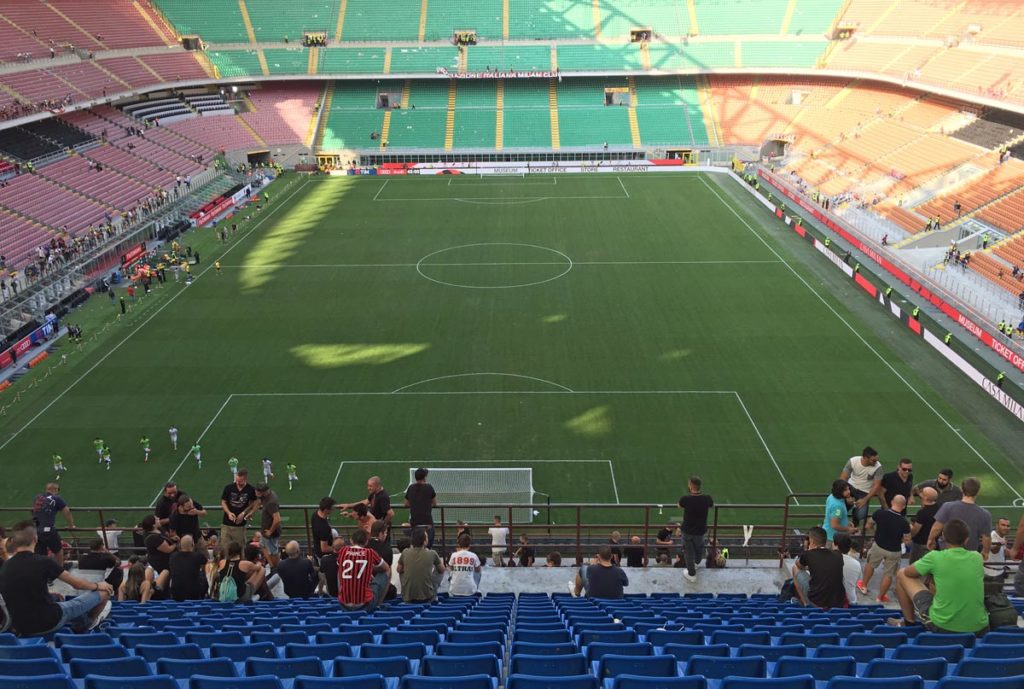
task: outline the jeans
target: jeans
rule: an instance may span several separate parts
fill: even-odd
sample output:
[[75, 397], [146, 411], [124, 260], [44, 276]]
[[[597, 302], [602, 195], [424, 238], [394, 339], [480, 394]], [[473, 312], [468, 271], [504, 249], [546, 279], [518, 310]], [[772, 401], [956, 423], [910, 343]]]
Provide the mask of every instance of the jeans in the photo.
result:
[[76, 632], [85, 631], [91, 622], [90, 611], [98, 606], [102, 600], [99, 593], [95, 591], [90, 591], [64, 601], [58, 601], [57, 604], [61, 609], [62, 618], [56, 627], [48, 633], [67, 627]]
[[342, 607], [347, 610], [365, 610], [372, 613], [381, 603], [388, 589], [390, 580], [387, 574], [380, 572], [373, 577], [370, 584], [370, 588], [374, 598], [369, 602], [359, 607], [343, 605]]
[[684, 562], [687, 570], [690, 575], [696, 575], [696, 567], [701, 561], [704, 548], [704, 534], [697, 535], [683, 534], [683, 552]]
[[[850, 519], [854, 526], [859, 526], [867, 521], [869, 510], [869, 505], [867, 502], [859, 507], [850, 506], [848, 510]], [[855, 501], [865, 497], [867, 493], [851, 487], [850, 490], [850, 495]]]
[[[795, 574], [794, 582], [795, 586], [801, 590], [804, 596], [809, 602], [809, 590], [811, 577], [809, 571], [805, 570], [800, 570]], [[794, 602], [800, 602], [798, 598]]]

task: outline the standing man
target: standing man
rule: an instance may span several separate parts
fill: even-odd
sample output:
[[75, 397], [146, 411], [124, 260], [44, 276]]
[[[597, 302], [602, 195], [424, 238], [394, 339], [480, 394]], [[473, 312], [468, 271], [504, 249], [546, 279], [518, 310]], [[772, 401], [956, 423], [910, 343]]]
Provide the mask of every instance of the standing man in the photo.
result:
[[942, 469], [938, 474], [937, 478], [923, 481], [918, 484], [914, 487], [914, 495], [919, 496], [924, 488], [933, 488], [937, 494], [936, 503], [940, 506], [948, 502], [960, 501], [962, 493], [960, 488], [952, 483], [953, 473], [953, 469]]
[[414, 483], [410, 484], [405, 494], [404, 505], [410, 509], [409, 523], [413, 529], [418, 527], [425, 530], [427, 537], [427, 549], [433, 548], [435, 530], [432, 518], [432, 509], [437, 503], [435, 489], [427, 482], [428, 468], [418, 468], [414, 474]]
[[[19, 525], [8, 540], [7, 547], [12, 553], [0, 570], [0, 594], [5, 602], [13, 630], [21, 636], [42, 635], [66, 627], [78, 633], [94, 628], [109, 614], [112, 588], [107, 582], [93, 583], [73, 576], [52, 559], [38, 555], [36, 527], [26, 522]], [[50, 581], [59, 579], [82, 593], [69, 600], [58, 602], [50, 595], [48, 588]]]
[[382, 600], [390, 579], [390, 568], [376, 552], [366, 547], [368, 537], [365, 531], [358, 529], [351, 535], [352, 544], [342, 548], [338, 555], [338, 583], [339, 593], [338, 600], [342, 607], [348, 610], [365, 610], [372, 613]]
[[810, 605], [823, 609], [840, 608], [847, 606], [847, 598], [844, 586], [844, 560], [839, 552], [829, 549], [826, 544], [826, 531], [820, 527], [812, 527], [808, 532], [808, 547], [797, 559], [792, 568], [794, 583], [800, 603], [806, 607]]
[[857, 527], [849, 525], [849, 513], [847, 501], [850, 497], [850, 486], [844, 479], [837, 479], [833, 482], [830, 494], [826, 500], [825, 509], [825, 517], [822, 527], [826, 533], [826, 543], [832, 543], [837, 535], [844, 534], [850, 536], [855, 535], [858, 531]]
[[632, 536], [630, 539], [630, 544], [624, 548], [624, 555], [627, 567], [642, 568], [647, 566], [647, 560], [640, 536]]
[[883, 475], [881, 481], [882, 492], [881, 496], [883, 504], [887, 507], [891, 505], [893, 498], [897, 495], [902, 495], [905, 499], [905, 505], [903, 513], [905, 514], [906, 508], [913, 505], [913, 483], [912, 460], [903, 457], [899, 462], [896, 470]]
[[925, 487], [919, 493], [923, 504], [913, 518], [911, 524], [911, 547], [909, 563], [913, 564], [929, 551], [927, 544], [936, 515], [940, 507], [937, 503], [937, 493], [935, 489], [930, 487]]
[[172, 424], [168, 430], [170, 439], [172, 446], [172, 450], [176, 451], [178, 446], [178, 431], [177, 427]]
[[288, 484], [290, 492], [293, 488], [293, 483], [298, 482], [297, 469], [296, 464], [292, 463], [287, 463], [286, 466]]
[[198, 469], [202, 469], [201, 448], [199, 441], [197, 439], [191, 448], [191, 452], [196, 460]]
[[438, 587], [446, 567], [436, 552], [426, 547], [427, 539], [424, 529], [414, 528], [411, 535], [412, 546], [401, 553], [396, 567], [400, 577], [403, 600], [407, 603], [430, 603], [436, 600]]
[[105, 441], [98, 435], [94, 440], [94, 448], [97, 454], [98, 459], [98, 463], [102, 463], [103, 459], [103, 453], [105, 445]]
[[245, 526], [246, 522], [259, 505], [255, 489], [247, 482], [248, 470], [243, 468], [238, 470], [234, 482], [227, 485], [222, 491], [221, 506], [224, 513], [220, 534], [220, 544], [226, 549], [230, 543], [235, 543], [244, 548], [246, 543]]
[[69, 507], [59, 495], [60, 489], [58, 484], [51, 482], [46, 485], [44, 492], [36, 496], [33, 503], [32, 514], [35, 530], [32, 535], [35, 540], [35, 554], [51, 557], [63, 567], [64, 557], [61, 537], [55, 526], [56, 515], [60, 513], [64, 516], [68, 529], [75, 529], [73, 517]]
[[702, 481], [699, 476], [694, 475], [689, 478], [688, 485], [688, 494], [681, 497], [678, 503], [684, 512], [682, 525], [683, 541], [683, 553], [686, 570], [682, 574], [687, 581], [696, 582], [696, 566], [701, 561], [705, 546], [705, 536], [707, 529], [707, 519], [709, 511], [713, 504], [713, 500], [710, 496], [702, 494]]
[[929, 550], [936, 550], [939, 546], [938, 540], [943, 530], [943, 525], [953, 520], [963, 521], [968, 527], [968, 536], [962, 545], [967, 550], [982, 553], [983, 559], [987, 559], [991, 549], [992, 518], [989, 512], [975, 503], [980, 490], [980, 481], [972, 477], [964, 479], [961, 485], [962, 496], [960, 501], [942, 504], [937, 513], [929, 535], [928, 544]]
[[1001, 565], [1005, 563], [1008, 556], [1010, 556], [1010, 550], [1008, 546], [1006, 537], [1010, 528], [1010, 521], [1006, 518], [999, 518], [996, 523], [996, 527], [991, 533], [991, 541], [990, 550], [988, 558], [989, 563]]
[[264, 478], [264, 483], [268, 484], [274, 478], [272, 462], [269, 457], [264, 457], [262, 460], [262, 470]]
[[508, 550], [508, 542], [509, 528], [502, 525], [501, 516], [495, 515], [493, 518], [493, 526], [487, 530], [492, 539], [492, 557], [495, 567], [501, 567], [505, 566], [504, 559]]
[[877, 451], [869, 446], [862, 451], [862, 455], [850, 458], [840, 474], [840, 478], [848, 482], [850, 487], [850, 495], [854, 502], [850, 509], [850, 513], [853, 524], [856, 527], [867, 520], [871, 499], [881, 492], [881, 486], [882, 466], [879, 460]]
[[56, 473], [55, 481], [59, 481], [61, 477], [61, 474], [66, 472], [67, 470], [60, 455], [56, 453], [53, 453], [52, 458], [53, 468]]
[[151, 443], [149, 438], [144, 434], [140, 439], [140, 445], [144, 453], [144, 463], [148, 463], [148, 461], [151, 451]]
[[162, 527], [168, 523], [171, 516], [177, 507], [179, 492], [175, 483], [171, 481], [165, 484], [162, 495], [158, 499], [154, 509], [154, 513], [156, 517], [158, 525]]
[[317, 510], [311, 518], [312, 549], [315, 557], [319, 559], [333, 552], [331, 545], [334, 540], [333, 531], [328, 521], [331, 513], [336, 504], [335, 500], [329, 496], [321, 499]]
[[910, 526], [904, 514], [906, 507], [906, 497], [896, 494], [888, 508], [878, 510], [872, 516], [876, 526], [873, 544], [869, 550], [862, 580], [857, 582], [857, 587], [861, 594], [867, 594], [867, 587], [877, 567], [882, 566], [883, 574], [876, 603], [889, 603], [888, 590], [898, 571], [902, 552], [903, 542], [910, 533]]
[[260, 548], [270, 567], [276, 567], [280, 559], [279, 539], [281, 534], [281, 520], [279, 499], [275, 492], [271, 490], [266, 483], [256, 485], [256, 492], [262, 512], [260, 532]]
[[372, 476], [367, 481], [367, 491], [368, 497], [356, 503], [338, 505], [341, 510], [348, 510], [361, 503], [366, 505], [370, 514], [377, 520], [384, 520], [390, 525], [393, 519], [394, 515], [389, 494], [384, 490], [381, 480], [378, 476]]
[[237, 474], [239, 463], [238, 458], [233, 456], [226, 460], [233, 477]]
[[182, 539], [187, 535], [192, 537], [194, 545], [198, 545], [201, 549], [205, 548], [199, 523], [199, 518], [206, 515], [206, 511], [202, 505], [196, 502], [187, 494], [181, 493], [178, 497], [176, 508], [167, 522], [167, 527], [178, 535]]

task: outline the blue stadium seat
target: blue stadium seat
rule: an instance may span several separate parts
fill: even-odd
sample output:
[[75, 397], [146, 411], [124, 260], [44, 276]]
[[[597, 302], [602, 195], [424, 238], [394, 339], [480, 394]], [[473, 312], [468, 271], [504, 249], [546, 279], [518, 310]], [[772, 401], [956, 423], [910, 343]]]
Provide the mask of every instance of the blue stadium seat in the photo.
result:
[[777, 678], [809, 675], [818, 681], [825, 681], [836, 676], [857, 676], [857, 665], [854, 657], [846, 656], [844, 657], [815, 658], [797, 657], [783, 657], [776, 662], [774, 669], [773, 676]]
[[323, 661], [332, 661], [339, 657], [352, 657], [354, 653], [350, 644], [346, 643], [320, 644], [310, 644], [286, 644], [284, 658], [296, 658], [313, 656]]
[[820, 658], [852, 657], [858, 663], [867, 663], [877, 658], [886, 658], [886, 649], [883, 645], [847, 646], [842, 646], [827, 644], [816, 648], [813, 657]]
[[445, 677], [457, 677], [471, 675], [485, 675], [499, 680], [501, 674], [500, 662], [497, 656], [489, 654], [470, 656], [446, 656], [428, 655], [421, 661], [420, 672], [424, 676]]
[[6, 689], [77, 689], [72, 681], [65, 673], [25, 677], [3, 677], [3, 687]]
[[[512, 642], [511, 654], [538, 655], [570, 655], [578, 652], [578, 649], [574, 642], [569, 642], [554, 644], [543, 644], [527, 642]], [[445, 646], [447, 642], [441, 644], [441, 647]]]
[[193, 676], [189, 681], [189, 689], [283, 689], [283, 685], [278, 678], [271, 676], [240, 678]]
[[761, 644], [743, 644], [738, 648], [737, 656], [741, 657], [756, 656], [763, 656], [770, 662], [774, 662], [785, 656], [796, 657], [802, 657], [806, 656], [806, 648], [797, 644], [781, 646], [774, 646], [770, 644], [765, 645]]
[[334, 661], [333, 672], [334, 676], [339, 677], [373, 674], [379, 674], [385, 677], [400, 677], [413, 671], [409, 658], [396, 656], [383, 658], [339, 658]]
[[148, 663], [155, 663], [161, 659], [196, 660], [200, 660], [206, 657], [201, 648], [196, 644], [190, 643], [176, 646], [171, 646], [167, 647], [161, 646], [141, 645], [137, 646], [134, 650], [136, 656], [144, 658]]
[[198, 645], [202, 648], [209, 648], [213, 643], [228, 644], [242, 644], [246, 641], [242, 634], [236, 631], [206, 632], [190, 631], [185, 634], [185, 640], [189, 643], [194, 643]]
[[1024, 644], [1024, 631], [1020, 628], [1010, 628], [1002, 627], [995, 630], [988, 632], [980, 641], [985, 644], [1002, 644], [1015, 645]]
[[509, 673], [540, 676], [576, 675], [585, 674], [589, 671], [589, 665], [584, 654], [577, 653], [569, 655], [534, 655], [512, 654], [510, 661]]
[[496, 685], [496, 679], [485, 674], [472, 674], [474, 675], [451, 676], [428, 676], [406, 675], [399, 682], [398, 689], [493, 689]]
[[947, 671], [947, 664], [944, 659], [912, 660], [874, 660], [869, 663], [863, 674], [864, 677], [873, 678], [892, 678], [914, 676], [918, 676], [927, 681], [936, 681], [945, 675]]
[[91, 645], [95, 646], [110, 645], [114, 643], [113, 638], [109, 633], [91, 633], [85, 634], [63, 633], [56, 633], [54, 637], [55, 646], [59, 648], [65, 645], [86, 646]]
[[148, 677], [112, 677], [96, 675], [88, 675], [84, 681], [84, 689], [179, 689], [178, 683], [171, 677], [164, 675], [159, 675]]
[[327, 678], [298, 676], [293, 682], [292, 689], [388, 689], [387, 679], [378, 674], [347, 677], [331, 677]]
[[893, 649], [891, 658], [897, 660], [921, 660], [935, 658], [942, 658], [948, 663], [957, 663], [964, 657], [964, 647], [955, 645], [941, 646], [935, 646], [908, 644], [904, 644]]
[[889, 633], [863, 632], [857, 632], [850, 634], [846, 641], [846, 646], [864, 646], [881, 645], [887, 648], [895, 648], [909, 641], [909, 637], [903, 633], [898, 631]]
[[650, 656], [654, 654], [654, 650], [651, 644], [646, 642], [624, 643], [606, 643], [596, 642], [585, 647], [584, 652], [588, 662], [594, 662], [600, 660], [603, 656], [608, 654], [642, 656]]
[[440, 635], [437, 631], [429, 630], [406, 631], [396, 630], [387, 630], [381, 636], [381, 644], [398, 644], [421, 643], [429, 647], [435, 646], [442, 640]]
[[276, 645], [269, 642], [253, 644], [248, 643], [240, 644], [223, 644], [217, 643], [210, 645], [209, 654], [211, 658], [228, 658], [235, 662], [243, 662], [248, 659], [256, 657], [273, 658], [278, 657]]
[[723, 679], [730, 676], [741, 677], [766, 677], [767, 671], [767, 662], [765, 658], [757, 656], [738, 658], [727, 658], [702, 655], [697, 655], [690, 658], [686, 666], [686, 675], [701, 675], [709, 679]]
[[661, 647], [668, 643], [690, 645], [699, 645], [704, 643], [703, 633], [693, 630], [672, 630], [660, 629], [648, 632], [644, 640], [652, 644], [656, 647]]
[[119, 637], [120, 643], [125, 647], [131, 649], [140, 644], [153, 645], [165, 645], [167, 646], [176, 645], [181, 642], [179, 636], [170, 632], [158, 632], [154, 633], [126, 634]]
[[229, 677], [237, 677], [238, 673], [235, 664], [228, 658], [216, 658], [215, 659], [193, 660], [171, 659], [161, 659], [156, 661], [156, 670], [158, 674], [168, 675], [180, 680], [188, 679], [194, 675]]
[[520, 675], [510, 675], [506, 684], [506, 689], [600, 689], [598, 679], [592, 675], [563, 676], [551, 677]]
[[1019, 675], [1024, 675], [1024, 659], [1004, 659], [968, 658], [958, 662], [955, 670], [952, 674], [959, 677], [984, 678], [995, 678]]
[[969, 648], [974, 646], [976, 639], [975, 634], [965, 633], [947, 633], [925, 632], [920, 634], [915, 638], [914, 643], [920, 645], [960, 645]]
[[995, 644], [981, 643], [972, 648], [968, 655], [973, 658], [1024, 658], [1024, 644], [1008, 645], [1010, 644]]
[[775, 678], [759, 678], [730, 676], [723, 678], [718, 685], [719, 689], [815, 689], [815, 679], [809, 675], [799, 675]]
[[[505, 643], [506, 635], [502, 630], [476, 631], [469, 631], [453, 630], [444, 636], [446, 641], [458, 643], [473, 643], [485, 641], [495, 641], [501, 643]], [[568, 637], [568, 631], [564, 634]]]
[[374, 636], [370, 631], [359, 631], [335, 632], [318, 632], [315, 636], [315, 641], [322, 644], [339, 643], [348, 643], [354, 647], [364, 644], [369, 644], [374, 643]]
[[443, 656], [455, 656], [476, 655], [485, 653], [494, 655], [502, 658], [504, 651], [502, 644], [495, 642], [467, 643], [461, 643], [441, 642], [435, 649], [435, 654]]
[[105, 646], [72, 646], [66, 645], [60, 648], [61, 661], [67, 663], [75, 659], [112, 659], [129, 657], [132, 655], [126, 647], [116, 643]]
[[743, 644], [750, 644], [767, 645], [771, 644], [771, 635], [766, 632], [754, 632], [744, 631], [740, 632], [732, 631], [723, 631], [719, 630], [712, 633], [710, 639], [711, 644], [725, 643], [731, 646], [737, 647]]
[[[657, 677], [674, 677], [678, 675], [676, 660], [671, 656], [646, 656], [609, 654], [602, 656], [598, 663], [597, 676], [601, 679], [611, 678], [624, 674]], [[702, 674], [700, 673], [687, 673], [691, 674]]]
[[315, 677], [324, 675], [323, 664], [318, 658], [311, 656], [297, 658], [282, 659], [274, 658], [250, 658], [246, 660], [244, 665], [245, 675], [249, 677], [267, 675], [272, 675], [282, 679], [293, 679], [298, 676], [308, 676]]
[[73, 679], [82, 679], [89, 675], [97, 675], [113, 677], [143, 677], [152, 675], [148, 664], [143, 658], [133, 657], [129, 658], [103, 659], [74, 659], [69, 664], [70, 674]]
[[630, 644], [638, 642], [637, 633], [631, 629], [601, 630], [585, 629], [579, 635], [578, 642], [581, 646], [585, 646], [591, 643], [613, 643], [620, 644], [625, 643]]
[[707, 689], [706, 679], [700, 676], [680, 677], [649, 677], [633, 675], [619, 675], [612, 680], [612, 689]]
[[694, 656], [700, 655], [704, 656], [725, 657], [730, 656], [730, 647], [724, 644], [703, 646], [704, 645], [672, 644], [666, 644], [661, 650], [663, 655], [670, 655], [674, 657], [677, 662], [686, 662]]
[[573, 640], [568, 630], [533, 631], [524, 629], [517, 628], [513, 635], [513, 641], [520, 642], [518, 641], [543, 644], [560, 644], [573, 642]]
[[39, 644], [27, 645], [0, 646], [0, 659], [17, 660], [56, 659], [57, 656], [52, 648], [46, 645]]
[[924, 689], [924, 680], [917, 676], [908, 676], [895, 678], [870, 678], [842, 677], [832, 678], [826, 686], [826, 689]]
[[422, 643], [406, 643], [390, 645], [374, 644], [365, 644], [360, 647], [359, 657], [366, 658], [380, 658], [400, 656], [408, 658], [412, 660], [419, 660], [428, 655], [428, 647]]
[[299, 632], [307, 636], [311, 636], [319, 632], [330, 632], [337, 628], [330, 624], [318, 622], [319, 618], [309, 618], [307, 621], [299, 625], [294, 625], [288, 624], [280, 626], [279, 631], [283, 633]]
[[947, 676], [938, 682], [935, 689], [1021, 689], [1024, 685], [1024, 675], [994, 678], [962, 677]]
[[288, 632], [270, 631], [272, 632], [254, 632], [250, 635], [249, 639], [251, 643], [257, 643], [268, 642], [280, 647], [290, 643], [297, 643], [304, 644], [309, 642], [309, 635], [298, 631]]
[[841, 638], [838, 633], [822, 634], [804, 634], [784, 633], [779, 638], [778, 643], [783, 645], [796, 644], [801, 644], [807, 647], [811, 648], [826, 644], [837, 645], [841, 645]]

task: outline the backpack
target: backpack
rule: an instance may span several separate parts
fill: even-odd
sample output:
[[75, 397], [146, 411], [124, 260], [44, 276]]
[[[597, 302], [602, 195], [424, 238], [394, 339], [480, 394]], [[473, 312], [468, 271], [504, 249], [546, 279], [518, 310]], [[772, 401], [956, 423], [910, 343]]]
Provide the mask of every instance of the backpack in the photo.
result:
[[236, 602], [239, 596], [236, 583], [233, 576], [234, 570], [234, 565], [230, 563], [226, 574], [221, 580], [218, 587], [218, 600], [222, 602]]
[[781, 603], [791, 603], [797, 596], [796, 586], [793, 579], [791, 578], [785, 580], [781, 587], [777, 600]]
[[1016, 627], [1018, 619], [1018, 613], [1016, 609], [1010, 602], [1006, 595], [1001, 593], [989, 593], [985, 595], [984, 600], [985, 608], [989, 615], [989, 628], [994, 629], [1004, 626], [1012, 626]]

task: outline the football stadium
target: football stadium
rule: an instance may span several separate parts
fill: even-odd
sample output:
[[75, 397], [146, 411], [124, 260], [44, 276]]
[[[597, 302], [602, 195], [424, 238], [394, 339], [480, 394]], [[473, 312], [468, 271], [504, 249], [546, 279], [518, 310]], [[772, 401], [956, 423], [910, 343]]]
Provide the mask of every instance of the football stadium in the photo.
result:
[[0, 0], [0, 674], [5, 686], [28, 689], [384, 689], [555, 689], [1024, 687], [1024, 570], [1024, 140], [1024, 2], [999, 0]]

